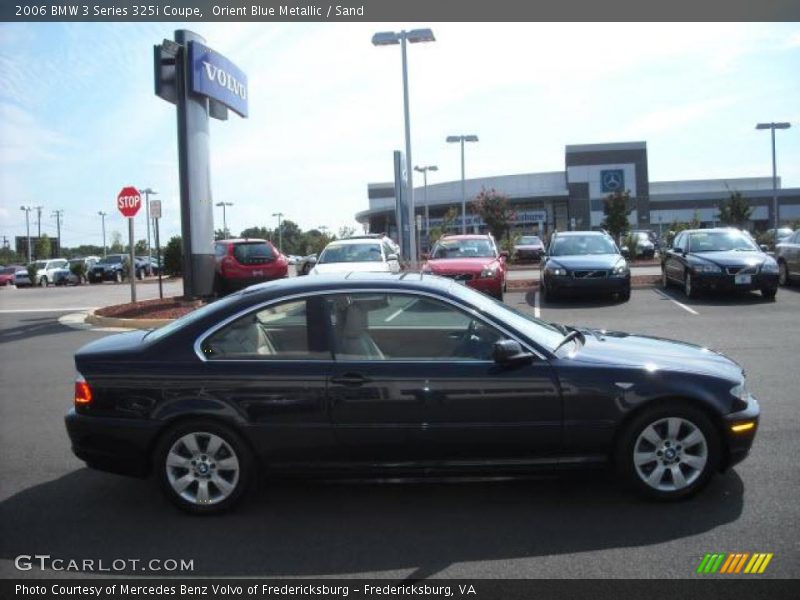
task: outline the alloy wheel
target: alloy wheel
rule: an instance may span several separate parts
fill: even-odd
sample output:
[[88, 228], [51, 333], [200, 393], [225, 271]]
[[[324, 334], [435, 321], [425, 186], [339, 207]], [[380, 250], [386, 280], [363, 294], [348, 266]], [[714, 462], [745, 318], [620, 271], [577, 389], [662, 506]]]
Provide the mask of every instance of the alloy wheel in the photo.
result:
[[688, 488], [702, 475], [708, 462], [709, 452], [708, 443], [705, 436], [699, 427], [688, 419], [677, 417], [670, 417], [657, 420], [646, 426], [639, 435], [633, 447], [633, 462], [637, 476], [652, 489], [664, 492], [676, 492]]
[[239, 460], [231, 444], [218, 435], [207, 432], [191, 432], [177, 439], [172, 445], [166, 455], [165, 466], [168, 482], [176, 494], [191, 504], [202, 506], [220, 503], [230, 496], [238, 486], [241, 471]]

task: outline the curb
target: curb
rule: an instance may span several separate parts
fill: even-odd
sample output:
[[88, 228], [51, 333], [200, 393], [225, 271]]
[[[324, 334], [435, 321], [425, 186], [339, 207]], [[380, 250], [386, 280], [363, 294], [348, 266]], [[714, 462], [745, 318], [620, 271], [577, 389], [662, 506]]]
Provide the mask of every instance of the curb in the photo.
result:
[[128, 318], [106, 317], [98, 315], [92, 309], [87, 316], [85, 322], [101, 327], [123, 328], [132, 329], [150, 329], [160, 327], [172, 322], [174, 319], [134, 319]]

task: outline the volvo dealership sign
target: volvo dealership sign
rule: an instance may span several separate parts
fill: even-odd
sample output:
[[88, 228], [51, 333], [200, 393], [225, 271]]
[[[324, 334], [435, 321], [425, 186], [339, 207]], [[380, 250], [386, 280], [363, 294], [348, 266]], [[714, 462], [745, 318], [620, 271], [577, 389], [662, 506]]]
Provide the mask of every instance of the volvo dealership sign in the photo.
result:
[[243, 117], [248, 117], [248, 100], [247, 77], [236, 65], [219, 53], [196, 41], [189, 41], [188, 46], [188, 60], [190, 67], [190, 88], [192, 92], [207, 96], [218, 101]]

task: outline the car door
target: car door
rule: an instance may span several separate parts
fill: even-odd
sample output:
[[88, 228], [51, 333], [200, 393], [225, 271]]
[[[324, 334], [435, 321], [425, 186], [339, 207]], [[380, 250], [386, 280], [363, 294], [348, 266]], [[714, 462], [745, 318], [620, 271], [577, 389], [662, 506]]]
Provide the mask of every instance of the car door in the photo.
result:
[[684, 246], [687, 236], [685, 233], [679, 233], [673, 242], [673, 246], [667, 251], [664, 266], [667, 276], [671, 280], [681, 282], [683, 281], [684, 267], [685, 258], [683, 254]]
[[787, 266], [789, 271], [793, 277], [800, 276], [800, 229], [786, 242], [791, 242], [787, 244], [786, 256]]
[[327, 299], [333, 342], [335, 364], [329, 387], [332, 424], [345, 455], [356, 461], [423, 461], [533, 458], [557, 451], [561, 442], [561, 400], [554, 372], [544, 359], [516, 368], [501, 368], [492, 360], [493, 342], [511, 337], [477, 313], [446, 300], [421, 293], [389, 292], [330, 295]]
[[331, 430], [327, 407], [326, 388], [331, 372], [332, 360], [324, 325], [321, 298], [290, 300], [255, 309], [234, 319], [206, 335], [199, 343], [199, 351], [204, 360], [202, 392], [234, 407], [256, 434], [257, 452], [267, 463], [316, 462], [332, 457], [338, 446]]

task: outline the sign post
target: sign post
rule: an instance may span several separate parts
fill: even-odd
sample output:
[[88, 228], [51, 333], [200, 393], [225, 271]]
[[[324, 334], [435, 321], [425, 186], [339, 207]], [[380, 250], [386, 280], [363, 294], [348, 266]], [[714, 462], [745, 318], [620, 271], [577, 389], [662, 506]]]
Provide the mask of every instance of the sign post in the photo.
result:
[[163, 267], [161, 263], [159, 231], [159, 221], [161, 217], [161, 200], [155, 200], [150, 203], [150, 215], [154, 222], [154, 229], [157, 257], [159, 292], [159, 298], [163, 299], [162, 276]]
[[141, 197], [137, 189], [132, 186], [127, 186], [122, 188], [117, 197], [117, 206], [122, 216], [128, 218], [129, 232], [129, 274], [131, 289], [131, 302], [136, 302], [136, 288], [135, 284], [136, 274], [134, 229], [134, 218], [141, 207]]

